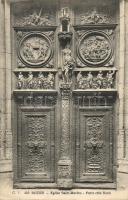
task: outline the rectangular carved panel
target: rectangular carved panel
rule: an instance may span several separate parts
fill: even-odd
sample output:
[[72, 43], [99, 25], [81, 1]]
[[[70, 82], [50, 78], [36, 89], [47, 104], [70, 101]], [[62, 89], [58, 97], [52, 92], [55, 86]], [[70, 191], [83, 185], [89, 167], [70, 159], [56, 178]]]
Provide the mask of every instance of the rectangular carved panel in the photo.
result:
[[112, 109], [110, 108], [100, 108], [96, 109], [82, 108], [83, 107], [79, 108], [78, 116], [77, 121], [78, 119], [76, 130], [77, 128], [76, 137], [76, 182], [90, 182], [95, 181], [112, 182], [112, 145]]
[[20, 167], [18, 173], [20, 180], [29, 181], [54, 182], [54, 109], [50, 108], [39, 108], [21, 107], [20, 109], [19, 107], [18, 118], [18, 142], [19, 146], [18, 153], [18, 164]]

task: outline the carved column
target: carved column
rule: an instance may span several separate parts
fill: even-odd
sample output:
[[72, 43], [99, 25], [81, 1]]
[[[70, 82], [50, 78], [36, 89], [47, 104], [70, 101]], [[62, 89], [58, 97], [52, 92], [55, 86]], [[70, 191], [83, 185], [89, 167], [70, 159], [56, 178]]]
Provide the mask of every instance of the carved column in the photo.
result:
[[70, 32], [70, 13], [69, 8], [66, 8], [66, 7], [61, 9], [61, 13], [60, 20], [62, 26], [61, 27], [61, 32], [59, 32], [58, 36], [61, 46], [61, 52], [62, 50], [61, 59], [60, 76], [60, 83], [61, 103], [61, 135], [60, 154], [60, 158], [58, 164], [58, 178], [57, 183], [58, 181], [58, 187], [63, 188], [71, 188], [72, 186], [72, 167], [71, 154], [70, 147], [71, 143], [70, 138], [70, 105], [71, 93], [72, 77], [75, 61], [72, 55], [72, 52], [70, 46], [71, 46], [72, 32]]
[[72, 164], [70, 156], [70, 103], [71, 89], [70, 84], [66, 83], [63, 83], [61, 86], [61, 99], [61, 115], [62, 119], [61, 122], [61, 137], [60, 154], [60, 159], [58, 163], [58, 187], [63, 188], [71, 188], [72, 186]]

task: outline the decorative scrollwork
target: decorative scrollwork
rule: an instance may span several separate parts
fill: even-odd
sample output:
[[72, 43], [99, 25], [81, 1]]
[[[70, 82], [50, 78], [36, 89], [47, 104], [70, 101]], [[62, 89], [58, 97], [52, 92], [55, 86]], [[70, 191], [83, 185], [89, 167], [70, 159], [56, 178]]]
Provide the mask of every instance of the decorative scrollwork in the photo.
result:
[[16, 88], [19, 89], [53, 89], [54, 87], [54, 75], [51, 73], [47, 73], [49, 74], [45, 75], [41, 72], [37, 73], [39, 74], [35, 76], [32, 72], [29, 72], [27, 77], [22, 74], [22, 72], [19, 72], [18, 77], [17, 83], [16, 84]]
[[92, 72], [88, 72], [87, 74], [83, 76], [81, 72], [80, 71], [77, 75], [77, 88], [80, 89], [110, 89], [114, 87], [114, 77], [113, 77], [115, 73], [115, 71], [109, 71], [105, 74], [104, 75], [102, 71], [101, 72], [100, 70], [96, 76], [96, 72], [93, 76]]
[[82, 38], [80, 38], [78, 48], [78, 55], [81, 61], [86, 64], [92, 66], [96, 66], [104, 64], [110, 60], [113, 54], [113, 48], [112, 50], [111, 42], [110, 38], [106, 34], [101, 31], [96, 31], [92, 32], [90, 31], [83, 35], [82, 34]]
[[86, 121], [87, 130], [86, 135], [87, 139], [84, 144], [84, 147], [86, 151], [87, 155], [86, 173], [96, 173], [103, 172], [104, 170], [104, 157], [103, 159], [104, 145], [103, 147], [104, 143], [103, 139], [104, 137], [103, 129], [104, 121], [104, 117], [102, 116], [87, 116]]
[[19, 58], [25, 65], [34, 66], [39, 66], [43, 64], [46, 64], [50, 59], [52, 55], [52, 51], [51, 42], [49, 38], [45, 35], [41, 33], [29, 33], [31, 34], [26, 34], [21, 40], [19, 43], [18, 54]]
[[46, 172], [47, 174], [47, 158], [46, 160], [47, 152], [47, 136], [46, 132], [47, 124], [47, 120], [45, 114], [44, 116], [36, 115], [26, 115], [26, 120], [28, 121], [27, 126], [27, 140], [25, 143], [25, 147], [27, 151], [28, 155], [28, 159], [26, 161], [27, 171], [30, 172]]

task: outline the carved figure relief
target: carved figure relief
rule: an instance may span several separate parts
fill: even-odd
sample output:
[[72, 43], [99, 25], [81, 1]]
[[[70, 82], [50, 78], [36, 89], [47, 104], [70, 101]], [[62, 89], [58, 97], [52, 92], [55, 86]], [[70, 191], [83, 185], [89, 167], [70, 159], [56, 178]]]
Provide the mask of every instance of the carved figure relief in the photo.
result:
[[88, 24], [104, 24], [109, 23], [113, 20], [111, 18], [106, 15], [102, 14], [104, 13], [99, 13], [95, 10], [93, 10], [93, 11], [88, 13], [85, 15], [81, 15], [80, 17], [80, 21], [81, 25]]
[[19, 89], [53, 89], [54, 87], [54, 75], [52, 73], [48, 73], [47, 76], [45, 73], [45, 75], [41, 72], [38, 73], [38, 75], [33, 74], [35, 73], [29, 72], [28, 71], [28, 75], [27, 77], [22, 74], [22, 72], [19, 72], [18, 77], [17, 83], [16, 84], [16, 88]]
[[110, 60], [112, 56], [113, 52], [112, 45], [111, 47], [111, 42], [107, 35], [101, 32], [95, 31], [93, 32], [89, 32], [82, 36], [82, 37], [79, 42], [78, 49], [78, 55], [81, 61], [90, 66], [94, 66], [101, 65]]
[[72, 74], [75, 64], [75, 59], [73, 58], [71, 50], [68, 48], [66, 48], [62, 50], [63, 56], [62, 72], [62, 78], [64, 83], [68, 83], [71, 82]]
[[25, 84], [25, 80], [23, 75], [21, 71], [18, 76], [18, 81], [16, 87], [19, 89], [24, 88]]
[[106, 76], [107, 80], [107, 88], [112, 88], [113, 84], [113, 80], [114, 80], [113, 76], [114, 74], [114, 70], [113, 72], [109, 71]]
[[51, 57], [52, 52], [51, 43], [50, 39], [44, 35], [40, 33], [32, 33], [25, 35], [23, 39], [20, 41], [19, 46], [18, 52], [19, 56], [19, 57], [24, 64], [32, 66], [39, 66], [45, 64]]
[[15, 25], [18, 26], [48, 26], [53, 25], [53, 16], [52, 16], [45, 14], [42, 16], [42, 7], [39, 12], [38, 14], [35, 10], [32, 14], [31, 14], [28, 16], [23, 17], [19, 19], [18, 18]]
[[108, 71], [108, 72], [103, 74], [102, 70], [101, 72], [100, 70], [97, 74], [93, 72], [93, 75], [92, 72], [88, 72], [85, 76], [85, 73], [83, 76], [82, 72], [80, 72], [78, 73], [76, 78], [77, 82], [77, 88], [80, 89], [109, 89], [114, 88], [114, 77], [115, 71]]
[[[102, 86], [105, 87], [105, 81], [104, 80], [102, 71], [99, 71], [99, 73], [97, 75], [96, 79], [97, 79], [97, 85], [98, 85], [98, 88], [102, 88]], [[107, 85], [107, 88], [108, 88], [108, 85]], [[107, 79], [108, 80], [108, 79]], [[109, 81], [108, 81], [109, 82]]]

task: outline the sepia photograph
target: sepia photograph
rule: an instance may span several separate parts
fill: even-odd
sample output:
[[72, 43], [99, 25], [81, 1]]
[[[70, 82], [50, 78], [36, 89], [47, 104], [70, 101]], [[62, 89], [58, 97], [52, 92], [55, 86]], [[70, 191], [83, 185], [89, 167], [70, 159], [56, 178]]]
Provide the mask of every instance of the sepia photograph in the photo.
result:
[[128, 0], [0, 0], [0, 200], [128, 200]]

